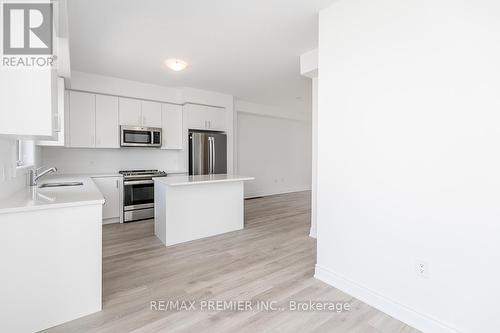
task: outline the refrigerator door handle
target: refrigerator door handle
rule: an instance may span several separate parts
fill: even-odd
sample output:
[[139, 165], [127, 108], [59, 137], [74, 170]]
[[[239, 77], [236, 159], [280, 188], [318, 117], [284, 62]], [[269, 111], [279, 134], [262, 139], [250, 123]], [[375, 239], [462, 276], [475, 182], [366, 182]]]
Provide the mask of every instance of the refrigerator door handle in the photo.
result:
[[212, 173], [215, 174], [215, 168], [216, 160], [215, 162], [216, 157], [215, 144], [215, 139], [216, 138], [212, 137], [212, 147], [213, 145], [212, 152], [213, 156], [212, 161]]
[[212, 174], [216, 173], [215, 172], [215, 162], [216, 164], [215, 157], [215, 138], [213, 137], [211, 137], [212, 145]]
[[212, 138], [210, 137], [208, 137], [209, 145], [209, 158], [208, 173], [211, 174], [212, 174], [212, 166], [213, 162], [212, 160], [213, 156], [212, 147]]
[[191, 157], [190, 166], [189, 166], [191, 170], [193, 175], [195, 174], [195, 166], [194, 168], [195, 162], [195, 152], [194, 147], [195, 149], [194, 136], [191, 134], [189, 135], [190, 143]]
[[216, 164], [215, 157], [215, 139], [216, 138], [212, 137], [212, 174], [215, 174], [215, 162]]

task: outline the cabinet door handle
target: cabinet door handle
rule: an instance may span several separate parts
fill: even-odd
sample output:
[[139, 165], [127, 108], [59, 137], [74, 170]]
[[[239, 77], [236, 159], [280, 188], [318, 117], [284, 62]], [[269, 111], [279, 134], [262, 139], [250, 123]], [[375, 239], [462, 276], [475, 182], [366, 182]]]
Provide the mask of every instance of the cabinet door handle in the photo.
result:
[[61, 132], [61, 118], [59, 114], [56, 114], [55, 117], [55, 132]]
[[116, 187], [118, 190], [119, 186], [119, 181], [117, 178], [116, 183]]

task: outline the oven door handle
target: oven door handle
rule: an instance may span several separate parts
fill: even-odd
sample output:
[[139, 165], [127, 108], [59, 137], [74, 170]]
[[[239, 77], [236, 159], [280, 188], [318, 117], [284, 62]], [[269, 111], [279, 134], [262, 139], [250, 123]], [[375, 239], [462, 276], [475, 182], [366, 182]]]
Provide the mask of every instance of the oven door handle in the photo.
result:
[[152, 180], [137, 180], [133, 181], [124, 181], [124, 185], [133, 185], [150, 184], [154, 184], [154, 181]]

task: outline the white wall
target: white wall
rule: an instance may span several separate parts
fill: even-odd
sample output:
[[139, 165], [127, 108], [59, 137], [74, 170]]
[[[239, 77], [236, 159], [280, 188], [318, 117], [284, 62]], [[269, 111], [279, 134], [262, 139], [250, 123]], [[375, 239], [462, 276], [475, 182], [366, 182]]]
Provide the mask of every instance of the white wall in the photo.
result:
[[72, 71], [70, 86], [71, 89], [116, 95], [146, 99], [156, 100], [166, 102], [182, 104], [182, 89], [173, 87], [168, 87], [128, 80], [77, 71]]
[[[16, 140], [12, 139], [0, 138], [0, 200], [14, 193], [23, 187], [28, 185], [28, 176], [27, 178], [28, 169], [23, 168], [19, 169], [16, 168], [16, 162], [17, 158], [16, 151]], [[34, 149], [34, 164], [38, 165], [40, 153], [39, 149]]]
[[[498, 311], [500, 290], [500, 154], [500, 65], [500, 3], [491, 0], [465, 1], [439, 0], [339, 0], [320, 13], [318, 148], [318, 246], [317, 277], [426, 332], [500, 332]], [[418, 277], [416, 268], [418, 260], [428, 263], [429, 278]]]
[[[302, 119], [294, 119], [265, 115], [270, 114], [283, 115], [279, 111], [268, 106], [245, 102], [237, 100], [235, 108], [237, 112], [237, 166], [238, 174], [252, 176], [257, 179], [245, 183], [245, 197], [251, 197], [306, 190], [310, 190], [311, 186], [311, 128], [310, 115], [305, 114], [294, 117]], [[246, 110], [246, 112], [239, 111], [242, 109]]]
[[316, 238], [317, 236], [317, 186], [318, 178], [317, 180], [318, 154], [318, 109], [318, 76], [312, 78], [312, 113], [311, 117], [312, 125], [312, 149], [311, 153], [312, 159], [311, 167], [312, 171], [311, 178], [311, 221], [310, 236]]
[[311, 166], [312, 170], [311, 189], [311, 219], [310, 236], [316, 239], [317, 229], [317, 153], [317, 139], [318, 135], [317, 130], [318, 118], [317, 120], [318, 106], [318, 50], [317, 48], [305, 53], [300, 56], [300, 73], [301, 75], [312, 79], [311, 92], [312, 97], [311, 110], [312, 132], [312, 157]]
[[16, 170], [16, 153], [15, 140], [11, 139], [0, 139], [0, 199], [7, 197], [21, 187], [26, 181], [24, 176], [17, 175]]

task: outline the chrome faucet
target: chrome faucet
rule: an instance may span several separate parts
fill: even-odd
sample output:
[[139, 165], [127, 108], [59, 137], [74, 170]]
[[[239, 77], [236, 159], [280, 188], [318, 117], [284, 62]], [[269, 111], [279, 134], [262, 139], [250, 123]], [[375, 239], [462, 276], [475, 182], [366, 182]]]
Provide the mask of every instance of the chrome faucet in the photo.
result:
[[47, 174], [52, 172], [56, 172], [57, 170], [57, 168], [56, 167], [52, 167], [40, 173], [39, 172], [43, 167], [33, 170], [32, 168], [29, 172], [30, 184], [30, 186], [36, 186], [37, 184], [37, 180]]

